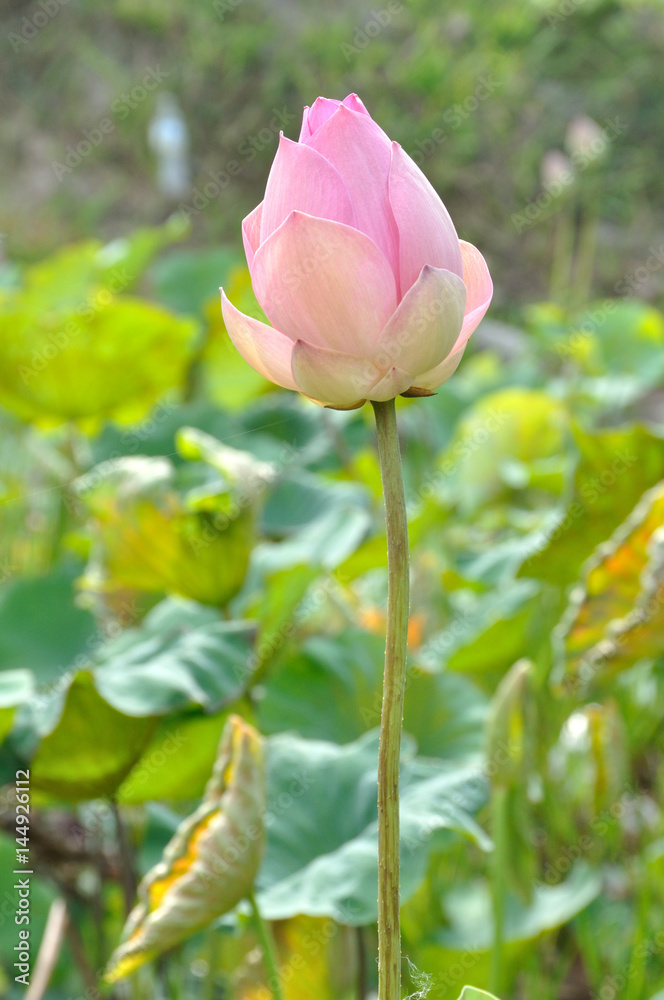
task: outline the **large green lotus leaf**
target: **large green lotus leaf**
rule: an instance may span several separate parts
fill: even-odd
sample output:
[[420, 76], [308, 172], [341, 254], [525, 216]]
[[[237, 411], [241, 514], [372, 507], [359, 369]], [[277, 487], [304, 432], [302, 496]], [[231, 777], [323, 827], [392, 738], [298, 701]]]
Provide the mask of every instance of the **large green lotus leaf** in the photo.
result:
[[215, 247], [203, 249], [176, 248], [161, 256], [150, 267], [148, 277], [151, 287], [159, 301], [173, 311], [188, 315], [202, 313], [208, 302], [213, 298], [220, 313], [219, 285], [227, 286], [227, 276], [238, 264], [242, 253], [235, 247]]
[[[308, 738], [321, 738], [345, 744], [379, 725], [381, 708], [384, 637], [357, 630], [349, 630], [333, 638], [314, 636], [305, 642], [299, 652], [287, 651], [276, 664], [265, 683], [265, 696], [258, 705], [258, 716], [262, 730], [269, 734], [291, 729]], [[467, 761], [480, 754], [484, 742], [487, 700], [468, 679], [449, 672], [437, 673], [411, 667], [407, 677], [404, 730], [415, 738], [420, 755]]]
[[519, 571], [520, 576], [539, 578], [564, 586], [577, 579], [582, 565], [600, 543], [607, 539], [629, 514], [643, 493], [661, 479], [664, 466], [664, 441], [642, 426], [637, 425], [626, 428], [612, 429], [591, 433], [575, 428], [574, 435], [581, 456], [575, 472], [572, 497], [548, 529], [537, 533], [531, 540], [531, 552]]
[[471, 408], [461, 420], [454, 438], [442, 456], [440, 477], [443, 493], [459, 505], [462, 510], [469, 511], [511, 495], [513, 490], [538, 485], [555, 494], [561, 493], [568, 464], [566, 443], [568, 430], [568, 416], [563, 403], [541, 391], [521, 388], [510, 388], [485, 396]]
[[594, 668], [617, 659], [624, 665], [643, 653], [645, 637], [652, 639], [652, 652], [656, 655], [664, 646], [664, 616], [655, 602], [650, 615], [640, 612], [651, 592], [655, 593], [662, 574], [662, 526], [664, 522], [664, 484], [659, 484], [645, 494], [633, 512], [608, 541], [601, 544], [584, 568], [582, 579], [571, 594], [569, 607], [559, 629], [565, 673], [570, 677], [594, 673]]
[[36, 315], [30, 304], [26, 306], [20, 296], [6, 302], [0, 309], [1, 350], [0, 399], [8, 408], [24, 419], [50, 423], [111, 419], [127, 423], [140, 419], [166, 391], [181, 386], [192, 356], [196, 327], [193, 321], [179, 318], [151, 303], [127, 296], [104, 296], [98, 291], [79, 308], [67, 313], [59, 310]]
[[[344, 746], [282, 734], [269, 738], [267, 750], [268, 771], [267, 852], [258, 880], [260, 910], [267, 919], [281, 919], [301, 914], [330, 917], [344, 924], [359, 926], [376, 921], [377, 845], [377, 819], [376, 786], [378, 734], [372, 733]], [[469, 836], [486, 849], [490, 841], [472, 817], [485, 799], [484, 779], [479, 767], [451, 766], [439, 761], [413, 757], [412, 745], [408, 739], [401, 770], [402, 898], [407, 901], [425, 876], [430, 851], [446, 845], [453, 833]]]
[[88, 671], [81, 671], [74, 676], [65, 696], [61, 714], [54, 727], [42, 740], [30, 765], [31, 783], [34, 789], [68, 800], [82, 800], [113, 794], [143, 753], [151, 738], [157, 723], [153, 717], [133, 718], [120, 712], [107, 703], [96, 689], [92, 674]]
[[[444, 902], [446, 926], [431, 940], [416, 944], [409, 951], [417, 967], [426, 970], [430, 977], [430, 989], [426, 1000], [448, 1000], [460, 990], [464, 981], [471, 978], [480, 985], [479, 997], [488, 995], [480, 991], [489, 985], [493, 934], [491, 890], [486, 882], [461, 884], [447, 895]], [[532, 941], [566, 924], [591, 904], [602, 891], [602, 874], [578, 864], [571, 872], [567, 880], [557, 886], [536, 886], [531, 905], [522, 904], [515, 896], [508, 896], [506, 908], [504, 958], [509, 978], [518, 974], [527, 955], [532, 954]]]
[[[524, 903], [516, 896], [510, 894], [506, 903], [504, 932], [506, 943], [531, 940], [546, 932], [566, 924], [595, 900], [602, 890], [602, 874], [584, 864], [577, 864], [571, 871], [567, 879], [554, 886], [536, 884], [531, 904]], [[447, 895], [444, 906], [448, 924], [440, 931], [439, 940], [444, 947], [458, 951], [470, 950], [474, 951], [489, 950], [493, 942], [493, 924], [491, 895], [488, 883], [482, 881], [452, 889]]]
[[366, 491], [360, 487], [344, 483], [325, 483], [309, 474], [299, 473], [283, 478], [269, 494], [263, 515], [263, 528], [268, 535], [282, 539], [278, 545], [265, 545], [261, 547], [260, 556], [261, 566], [270, 571], [307, 563], [329, 570], [337, 567], [352, 555], [367, 536], [373, 525], [373, 518]]
[[503, 672], [520, 656], [526, 646], [539, 610], [539, 586], [533, 581], [520, 580], [484, 593], [463, 589], [452, 594], [453, 618], [450, 623], [426, 642], [416, 654], [416, 659], [431, 668], [438, 669], [444, 664], [451, 670], [482, 675], [492, 671]]
[[493, 993], [492, 995], [486, 991], [478, 989], [474, 987], [465, 986], [458, 1000], [498, 1000]]
[[98, 637], [95, 621], [90, 613], [75, 606], [73, 584], [77, 571], [71, 566], [63, 565], [40, 577], [17, 579], [3, 586], [0, 592], [0, 670], [31, 669], [38, 682], [54, 682], [78, 656], [86, 658]]
[[193, 715], [168, 716], [162, 719], [151, 741], [117, 793], [118, 802], [132, 804], [161, 800], [191, 800], [201, 796], [215, 760], [222, 730], [227, 718], [227, 712], [211, 715]]
[[162, 226], [138, 229], [128, 236], [117, 238], [106, 244], [93, 239], [62, 247], [45, 259], [27, 269], [22, 276], [24, 285], [16, 290], [24, 299], [22, 305], [30, 309], [35, 316], [56, 311], [64, 314], [83, 307], [91, 296], [106, 288], [117, 294], [125, 292], [134, 287], [157, 252], [167, 245], [184, 237], [188, 229], [179, 216], [174, 216]]
[[11, 728], [16, 708], [32, 695], [34, 688], [34, 677], [30, 670], [2, 670], [0, 674], [0, 744], [4, 739]]
[[200, 705], [211, 712], [238, 699], [250, 674], [251, 641], [254, 629], [251, 623], [226, 621], [215, 611], [189, 601], [164, 600], [150, 612], [139, 627], [125, 630], [117, 639], [111, 641], [97, 651], [93, 665], [95, 682], [102, 697], [118, 710], [132, 716], [157, 716]]
[[643, 389], [659, 383], [664, 373], [664, 318], [661, 312], [638, 300], [624, 301], [617, 300], [609, 310], [604, 302], [585, 310], [582, 315], [572, 320], [572, 328], [578, 330], [583, 340], [583, 320], [596, 309], [605, 311], [603, 320], [590, 335], [590, 347], [587, 359], [587, 370], [592, 374], [613, 374], [623, 379], [635, 376]]

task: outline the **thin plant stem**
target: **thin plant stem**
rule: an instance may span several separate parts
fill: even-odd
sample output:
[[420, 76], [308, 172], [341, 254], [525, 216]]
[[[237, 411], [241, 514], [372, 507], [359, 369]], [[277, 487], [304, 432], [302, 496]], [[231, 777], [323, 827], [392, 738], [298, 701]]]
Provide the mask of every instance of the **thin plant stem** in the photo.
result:
[[503, 987], [505, 928], [505, 912], [507, 889], [505, 874], [508, 866], [508, 790], [506, 786], [499, 784], [493, 788], [491, 805], [492, 823], [492, 834], [494, 842], [494, 849], [492, 859], [492, 876], [491, 880], [494, 924], [494, 936], [491, 957], [490, 980], [490, 988], [499, 996]]
[[274, 941], [270, 929], [262, 917], [258, 908], [254, 893], [252, 891], [248, 897], [252, 910], [254, 927], [258, 937], [261, 948], [264, 968], [274, 1000], [283, 1000], [283, 995], [281, 989], [278, 961]]
[[378, 772], [378, 1000], [401, 1000], [399, 780], [399, 767], [405, 686], [409, 607], [409, 559], [407, 515], [396, 416], [395, 400], [374, 403], [380, 464], [385, 504], [388, 562], [388, 600], [386, 646], [382, 704]]

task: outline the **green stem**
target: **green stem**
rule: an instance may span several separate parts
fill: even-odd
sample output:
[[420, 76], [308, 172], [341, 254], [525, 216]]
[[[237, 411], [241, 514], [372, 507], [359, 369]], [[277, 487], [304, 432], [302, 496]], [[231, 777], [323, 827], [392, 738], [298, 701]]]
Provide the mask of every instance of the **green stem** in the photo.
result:
[[278, 962], [273, 938], [270, 929], [260, 914], [253, 891], [247, 896], [252, 909], [254, 927], [258, 936], [262, 952], [263, 962], [269, 986], [273, 994], [274, 1000], [283, 1000], [283, 995], [281, 989]]
[[500, 784], [493, 787], [491, 808], [492, 816], [492, 834], [494, 842], [494, 848], [492, 860], [492, 886], [494, 929], [494, 937], [491, 958], [490, 987], [497, 995], [501, 995], [504, 959], [504, 930], [506, 895], [507, 895], [506, 873], [509, 862], [508, 851], [508, 788]]
[[399, 767], [405, 686], [409, 607], [409, 561], [407, 516], [394, 399], [387, 402], [374, 402], [380, 464], [385, 503], [388, 562], [388, 600], [386, 645], [378, 770], [378, 935], [379, 953], [378, 1000], [401, 1000], [399, 783]]

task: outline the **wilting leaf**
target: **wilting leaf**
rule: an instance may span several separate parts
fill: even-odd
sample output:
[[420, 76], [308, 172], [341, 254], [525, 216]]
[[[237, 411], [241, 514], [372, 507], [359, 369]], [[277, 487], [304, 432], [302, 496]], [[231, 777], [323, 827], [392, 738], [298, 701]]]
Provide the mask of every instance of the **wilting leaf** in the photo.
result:
[[659, 484], [645, 494], [633, 512], [608, 541], [600, 545], [586, 567], [582, 581], [572, 593], [568, 610], [561, 624], [559, 635], [563, 645], [566, 676], [586, 681], [605, 665], [627, 666], [640, 656], [655, 655], [661, 650], [664, 639], [664, 614], [656, 597], [663, 569], [662, 528], [664, 521], [664, 484]]
[[263, 833], [264, 789], [261, 739], [256, 731], [238, 716], [231, 716], [223, 735], [218, 758], [201, 806], [181, 824], [165, 850], [161, 862], [145, 876], [139, 887], [139, 902], [128, 918], [123, 941], [111, 957], [105, 976], [106, 981], [113, 982], [128, 975], [141, 965], [182, 941], [234, 907], [252, 888], [261, 856]]
[[90, 513], [94, 542], [92, 561], [81, 585], [93, 593], [115, 593], [126, 588], [149, 592], [178, 594], [214, 606], [224, 606], [237, 592], [244, 581], [255, 530], [256, 503], [272, 474], [272, 467], [246, 453], [226, 447], [205, 433], [187, 427], [177, 435], [178, 449], [189, 462], [179, 469], [168, 458], [136, 456], [107, 461], [77, 481], [76, 491]]
[[626, 518], [644, 492], [660, 481], [664, 464], [664, 441], [642, 426], [636, 426], [589, 433], [576, 428], [574, 434], [581, 458], [575, 472], [573, 495], [568, 505], [548, 528], [536, 533], [531, 542], [531, 554], [519, 571], [520, 576], [540, 578], [561, 585], [567, 585], [576, 579], [584, 561]]

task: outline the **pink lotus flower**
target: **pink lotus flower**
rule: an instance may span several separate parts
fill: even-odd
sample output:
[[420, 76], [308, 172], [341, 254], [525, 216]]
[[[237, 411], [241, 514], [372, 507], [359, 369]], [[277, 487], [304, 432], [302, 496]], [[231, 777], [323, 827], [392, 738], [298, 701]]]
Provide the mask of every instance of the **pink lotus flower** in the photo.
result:
[[255, 295], [273, 327], [238, 311], [222, 293], [223, 317], [231, 339], [245, 360], [273, 383], [300, 392], [323, 406], [353, 409], [368, 400], [386, 401], [400, 394], [426, 395], [438, 387], [456, 370], [468, 339], [486, 312], [492, 296], [492, 283], [484, 258], [474, 246], [459, 240], [445, 205], [412, 159], [377, 126], [356, 94], [341, 102], [320, 97], [305, 111], [298, 143], [282, 137], [269, 175], [264, 200], [243, 221], [243, 238]]

